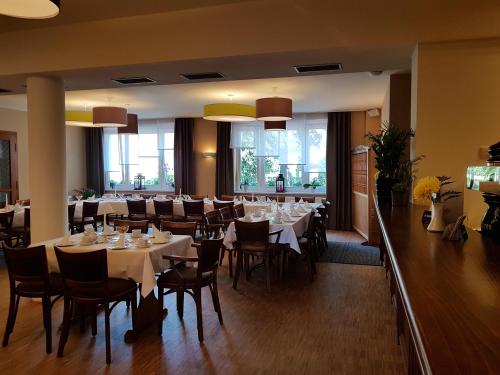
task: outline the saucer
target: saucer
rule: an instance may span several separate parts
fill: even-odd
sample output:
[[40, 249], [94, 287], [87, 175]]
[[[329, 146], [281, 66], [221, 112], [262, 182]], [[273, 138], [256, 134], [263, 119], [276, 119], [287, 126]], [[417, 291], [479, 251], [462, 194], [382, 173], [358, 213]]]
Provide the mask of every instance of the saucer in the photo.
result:
[[56, 243], [55, 246], [60, 247], [68, 247], [73, 246], [77, 244], [78, 243], [74, 241], [70, 241], [70, 242], [66, 244], [60, 243]]

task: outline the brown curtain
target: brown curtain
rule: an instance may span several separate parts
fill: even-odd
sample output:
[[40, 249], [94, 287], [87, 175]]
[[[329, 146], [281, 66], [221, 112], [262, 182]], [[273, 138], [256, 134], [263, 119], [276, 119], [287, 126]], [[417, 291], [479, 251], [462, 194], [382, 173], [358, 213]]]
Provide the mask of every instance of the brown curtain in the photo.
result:
[[327, 175], [327, 199], [331, 202], [328, 227], [331, 229], [344, 230], [352, 230], [352, 212], [351, 161], [351, 146], [350, 142], [351, 112], [334, 112], [328, 114], [327, 141], [327, 159], [326, 163]]
[[217, 122], [217, 147], [216, 170], [216, 187], [215, 192], [217, 197], [220, 199], [221, 195], [233, 195], [234, 191], [233, 164], [233, 151], [230, 147], [231, 129], [231, 122]]
[[175, 118], [174, 141], [174, 176], [175, 190], [178, 195], [181, 188], [183, 194], [195, 194], [195, 170], [193, 150], [193, 141], [194, 119], [190, 118]]
[[105, 190], [104, 172], [103, 149], [103, 128], [86, 128], [86, 162], [87, 188], [95, 190], [98, 195], [102, 195]]

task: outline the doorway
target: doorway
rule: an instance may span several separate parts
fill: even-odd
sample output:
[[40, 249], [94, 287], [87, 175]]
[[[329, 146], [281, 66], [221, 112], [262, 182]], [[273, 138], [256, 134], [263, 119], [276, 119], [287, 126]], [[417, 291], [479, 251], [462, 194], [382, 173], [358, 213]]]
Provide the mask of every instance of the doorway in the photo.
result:
[[0, 131], [0, 206], [4, 206], [7, 200], [8, 204], [13, 204], [19, 199], [18, 190], [18, 169], [17, 146], [17, 133], [14, 132]]

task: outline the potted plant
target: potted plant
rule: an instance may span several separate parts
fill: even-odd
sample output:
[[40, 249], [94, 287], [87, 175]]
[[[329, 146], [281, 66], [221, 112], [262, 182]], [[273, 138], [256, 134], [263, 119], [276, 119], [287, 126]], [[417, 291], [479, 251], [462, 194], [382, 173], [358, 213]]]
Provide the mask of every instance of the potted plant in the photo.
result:
[[392, 124], [385, 122], [382, 126], [380, 131], [375, 134], [369, 132], [366, 136], [371, 143], [371, 147], [375, 154], [376, 167], [378, 171], [376, 183], [377, 189], [377, 198], [380, 203], [386, 203], [391, 201], [391, 191], [393, 186], [398, 182], [397, 171], [403, 158], [405, 149], [410, 138], [414, 136], [413, 130], [403, 130], [396, 127]]
[[244, 191], [245, 192], [249, 191], [248, 190], [248, 186], [249, 186], [248, 180], [245, 179], [240, 185], [240, 189]]
[[414, 159], [410, 160], [406, 160], [401, 162], [397, 170], [396, 174], [398, 182], [393, 185], [391, 192], [391, 200], [393, 206], [407, 206], [409, 202], [411, 187], [415, 177], [414, 173], [417, 171], [413, 168], [419, 161], [423, 159], [423, 154]]
[[96, 191], [90, 188], [83, 188], [80, 190], [77, 189], [73, 190], [73, 192], [75, 197], [79, 196], [81, 200], [82, 198], [85, 200], [93, 196], [97, 198]]
[[315, 188], [320, 186], [322, 186], [321, 185], [315, 177], [311, 182], [312, 183], [305, 183], [303, 186], [304, 189], [308, 189], [311, 188], [313, 190], [317, 189]]

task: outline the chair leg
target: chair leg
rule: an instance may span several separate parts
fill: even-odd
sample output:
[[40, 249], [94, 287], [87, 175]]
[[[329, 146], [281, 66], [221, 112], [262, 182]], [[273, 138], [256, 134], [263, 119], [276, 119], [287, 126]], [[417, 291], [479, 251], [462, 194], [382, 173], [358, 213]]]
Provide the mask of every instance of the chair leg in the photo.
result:
[[164, 301], [164, 289], [159, 286], [158, 287], [158, 298], [160, 311], [158, 325], [158, 333], [161, 337], [162, 333], [163, 327], [163, 323], [162, 316], [163, 318]]
[[[135, 290], [134, 293], [130, 299], [131, 303], [132, 313], [132, 327], [134, 328], [136, 327], [137, 309], [137, 290]], [[160, 314], [160, 322], [162, 322], [163, 314], [163, 306], [160, 307], [162, 307], [162, 314]], [[162, 301], [162, 305], [163, 305], [163, 299]]]
[[250, 258], [249, 254], [244, 254], [244, 267], [246, 275], [246, 280], [249, 281], [250, 277], [250, 266], [249, 264]]
[[270, 257], [269, 252], [266, 252], [265, 257], [265, 267], [266, 273], [267, 289], [270, 293], [271, 290], [270, 275], [271, 272], [270, 267]]
[[62, 358], [64, 351], [64, 347], [66, 342], [68, 338], [70, 326], [71, 310], [71, 302], [70, 298], [65, 296], [64, 299], [64, 304], [63, 319], [61, 335], [60, 335], [58, 351], [57, 356]]
[[97, 306], [94, 306], [92, 312], [92, 319], [91, 328], [92, 336], [94, 336], [94, 338], [97, 334]]
[[16, 300], [16, 296], [14, 291], [11, 291], [10, 296], [9, 310], [5, 331], [2, 346], [5, 347], [9, 344], [8, 343], [9, 337], [13, 330], [16, 318], [17, 309], [16, 308], [17, 303], [19, 296]]
[[217, 279], [217, 275], [215, 272], [214, 276], [213, 287], [213, 298], [216, 311], [218, 314], [218, 316], [220, 324], [223, 324], [223, 320], [222, 313], [220, 305], [220, 302], [218, 294]]
[[202, 288], [195, 288], [194, 291], [196, 307], [197, 317], [197, 324], [198, 336], [200, 343], [203, 342], [203, 331], [202, 310], [201, 289]]
[[78, 307], [79, 320], [80, 328], [80, 332], [83, 333], [85, 332], [85, 306], [82, 304], [81, 303]]
[[42, 299], [43, 309], [43, 318], [44, 326], [46, 333], [46, 353], [49, 354], [52, 352], [52, 336], [51, 313], [51, 305], [50, 296], [47, 296]]
[[184, 290], [182, 289], [177, 289], [176, 293], [177, 301], [177, 309], [178, 315], [181, 320], [183, 319], [184, 301]]
[[233, 277], [233, 254], [234, 250], [232, 250], [228, 252], [228, 257], [229, 269], [229, 273], [230, 277]]
[[220, 252], [220, 257], [219, 264], [222, 265], [225, 253], [225, 248], [223, 245]]
[[106, 350], [106, 363], [109, 364], [111, 363], [111, 359], [110, 340], [110, 313], [109, 304], [105, 302], [104, 306], [105, 310], [105, 330]]
[[236, 289], [238, 281], [242, 266], [242, 253], [241, 251], [237, 251], [236, 268], [234, 277], [233, 282], [233, 288]]

